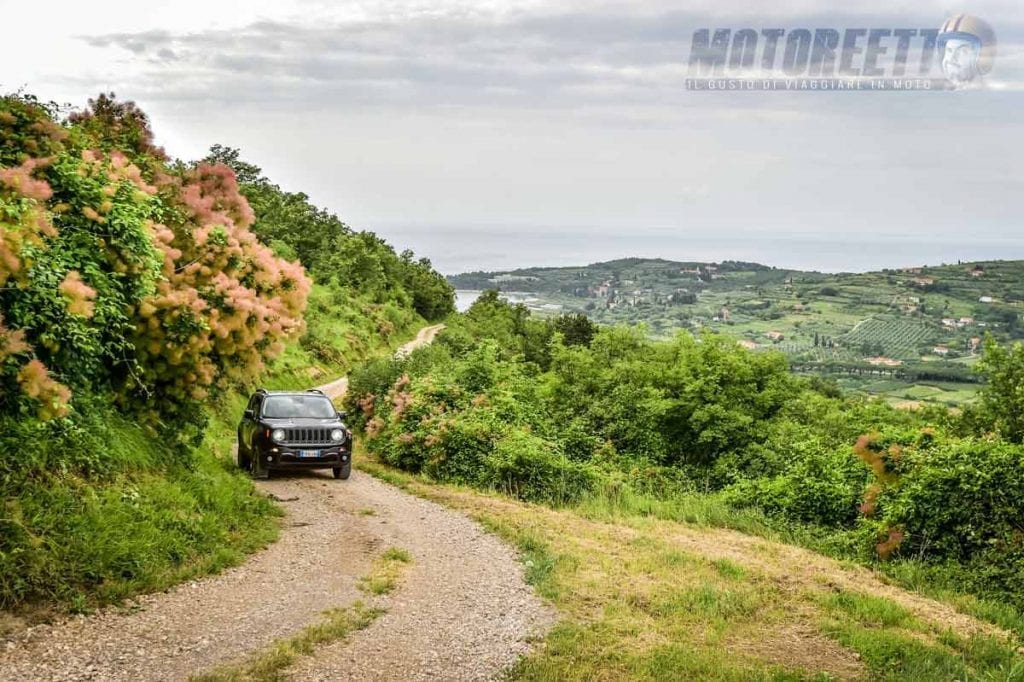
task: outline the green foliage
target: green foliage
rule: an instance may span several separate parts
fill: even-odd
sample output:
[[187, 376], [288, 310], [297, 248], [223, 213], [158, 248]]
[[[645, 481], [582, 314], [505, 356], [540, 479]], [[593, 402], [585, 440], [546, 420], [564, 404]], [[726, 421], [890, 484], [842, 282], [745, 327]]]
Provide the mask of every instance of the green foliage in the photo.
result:
[[875, 472], [875, 483], [869, 490], [869, 502], [858, 532], [867, 546], [877, 544], [878, 551], [893, 556], [958, 564], [968, 568], [970, 584], [981, 593], [1009, 595], [1019, 606], [1024, 583], [1024, 540], [1020, 528], [1022, 502], [1021, 493], [1024, 488], [1024, 447], [1010, 443], [971, 439], [946, 441], [926, 432], [914, 440], [890, 443], [878, 439], [864, 442], [857, 447], [868, 457]]
[[405, 372], [405, 364], [415, 370], [425, 355], [419, 351], [406, 361], [375, 361], [352, 374], [347, 404], [367, 417], [368, 445], [386, 461], [405, 470], [423, 472], [437, 479], [496, 489], [523, 499], [559, 504], [575, 501], [594, 486], [598, 477], [593, 466], [566, 458], [557, 442], [526, 430], [541, 419], [536, 407], [536, 387], [519, 367], [500, 362], [498, 346], [492, 340], [467, 354], [462, 362], [451, 364], [446, 353], [432, 353], [438, 363], [414, 378]]
[[802, 522], [825, 526], [847, 526], [855, 519], [862, 490], [863, 474], [859, 483], [844, 476], [843, 468], [848, 466], [848, 455], [827, 451], [814, 451], [808, 455], [802, 456], [781, 474], [773, 477], [743, 479], [726, 489], [724, 499], [735, 507], [756, 507], [771, 515]]
[[987, 385], [982, 391], [977, 417], [983, 425], [1007, 439], [1017, 443], [1024, 443], [1024, 344], [1018, 342], [1008, 347], [1000, 346], [990, 335], [985, 342], [983, 356], [977, 367], [987, 380]]
[[553, 444], [535, 435], [518, 431], [512, 431], [497, 442], [489, 456], [480, 484], [520, 499], [556, 505], [577, 501], [594, 488], [598, 479], [598, 473], [593, 467], [567, 459]]
[[439, 320], [454, 311], [454, 290], [425, 258], [416, 259], [410, 250], [399, 253], [376, 234], [366, 231], [356, 232], [327, 210], [313, 206], [305, 193], [287, 192], [263, 176], [260, 168], [241, 159], [238, 150], [214, 144], [206, 160], [225, 164], [236, 172], [241, 189], [258, 217], [252, 230], [279, 255], [297, 258], [319, 282], [383, 303], [393, 302], [402, 307], [411, 307], [426, 320]]
[[[1014, 415], [1007, 409], [987, 422], [975, 411], [960, 417], [942, 409], [897, 410], [880, 401], [836, 395], [835, 387], [791, 375], [781, 354], [747, 351], [723, 336], [680, 334], [668, 341], [652, 341], [641, 328], [605, 327], [571, 345], [559, 328], [566, 318], [542, 320], [486, 291], [465, 315], [451, 318], [437, 345], [404, 359], [373, 362], [353, 373], [348, 403], [366, 429], [368, 447], [388, 464], [435, 478], [500, 491], [521, 499], [556, 505], [573, 504], [594, 516], [630, 511], [664, 518], [737, 527], [763, 534], [769, 527], [835, 554], [867, 561], [945, 567], [976, 594], [1005, 598], [1022, 607], [1024, 554], [1019, 521], [1024, 511], [1024, 452], [1020, 445], [994, 437]], [[1003, 373], [989, 391], [1009, 391], [1016, 381], [1016, 351], [988, 350], [983, 368], [990, 373]], [[994, 392], [985, 404], [1001, 405]]]

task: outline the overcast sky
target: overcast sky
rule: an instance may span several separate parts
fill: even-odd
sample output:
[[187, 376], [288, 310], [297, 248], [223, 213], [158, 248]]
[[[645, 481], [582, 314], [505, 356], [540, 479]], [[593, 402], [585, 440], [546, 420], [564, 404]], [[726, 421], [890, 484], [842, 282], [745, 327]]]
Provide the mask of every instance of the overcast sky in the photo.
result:
[[[1020, 201], [1024, 198], [1024, 8], [1018, 0], [988, 0], [961, 7], [927, 0], [862, 2], [838, 15], [833, 2], [736, 0], [584, 2], [466, 0], [322, 2], [316, 0], [51, 2], [0, 1], [5, 31], [0, 47], [0, 91], [23, 88], [43, 98], [79, 105], [102, 90], [136, 101], [150, 114], [158, 140], [174, 156], [197, 159], [213, 142], [234, 146], [284, 188], [305, 191], [352, 225], [392, 235], [415, 234], [415, 246], [443, 263], [447, 247], [430, 236], [436, 232], [577, 231], [589, 234], [672, 234], [747, 240], [793, 235], [924, 237], [931, 241], [977, 239], [1007, 244], [1001, 256], [1024, 258]], [[1000, 43], [996, 65], [985, 91], [898, 93], [705, 93], [684, 89], [691, 35], [697, 28], [938, 27], [947, 16], [964, 11], [983, 17], [996, 29]]]

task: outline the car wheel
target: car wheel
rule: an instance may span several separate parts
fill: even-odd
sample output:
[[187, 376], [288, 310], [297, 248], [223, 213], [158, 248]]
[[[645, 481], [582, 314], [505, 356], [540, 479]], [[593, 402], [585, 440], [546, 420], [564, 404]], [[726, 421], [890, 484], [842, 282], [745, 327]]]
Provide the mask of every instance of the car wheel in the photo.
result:
[[351, 461], [345, 463], [342, 467], [337, 467], [333, 468], [333, 475], [335, 479], [345, 480], [349, 479], [351, 472]]
[[239, 437], [237, 449], [237, 464], [240, 469], [247, 471], [251, 470], [251, 458], [249, 453], [244, 446], [241, 439]]
[[253, 460], [251, 466], [250, 470], [252, 478], [265, 480], [270, 478], [270, 471], [265, 466], [261, 467], [257, 460]]

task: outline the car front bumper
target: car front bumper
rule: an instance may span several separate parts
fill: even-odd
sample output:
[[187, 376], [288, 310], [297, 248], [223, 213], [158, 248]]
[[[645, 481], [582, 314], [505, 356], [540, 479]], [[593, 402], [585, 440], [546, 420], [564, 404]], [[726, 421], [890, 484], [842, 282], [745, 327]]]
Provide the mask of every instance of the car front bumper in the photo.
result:
[[296, 469], [309, 469], [342, 467], [351, 461], [351, 450], [336, 448], [326, 448], [317, 450], [317, 457], [305, 457], [300, 455], [300, 449], [280, 446], [262, 454], [260, 464], [261, 468], [277, 470]]

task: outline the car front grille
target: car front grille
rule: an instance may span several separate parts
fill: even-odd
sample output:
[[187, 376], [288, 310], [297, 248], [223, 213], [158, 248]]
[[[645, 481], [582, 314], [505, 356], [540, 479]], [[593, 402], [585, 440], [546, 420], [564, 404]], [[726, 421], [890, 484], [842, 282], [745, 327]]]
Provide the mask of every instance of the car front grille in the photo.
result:
[[330, 439], [331, 429], [323, 428], [287, 428], [284, 443], [286, 445], [326, 445], [337, 444]]

